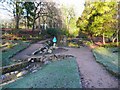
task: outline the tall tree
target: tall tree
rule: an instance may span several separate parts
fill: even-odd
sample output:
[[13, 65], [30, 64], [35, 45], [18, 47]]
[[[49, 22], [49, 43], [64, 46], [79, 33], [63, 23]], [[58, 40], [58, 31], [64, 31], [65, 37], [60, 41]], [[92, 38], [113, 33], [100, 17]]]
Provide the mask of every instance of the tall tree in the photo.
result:
[[15, 21], [15, 25], [16, 23], [15, 28], [18, 29], [19, 27], [19, 23], [21, 16], [23, 13], [23, 6], [22, 8], [23, 2], [18, 2], [15, 0], [2, 0], [1, 3], [2, 8], [0, 8], [7, 11], [11, 14], [9, 15], [13, 15], [11, 16], [14, 17]]
[[[77, 22], [77, 26], [81, 29], [85, 30], [91, 37], [94, 36], [103, 36], [103, 44], [105, 44], [105, 37], [110, 38], [116, 31], [115, 25], [117, 20], [116, 20], [115, 16], [117, 11], [116, 10], [116, 2], [94, 2], [92, 3], [87, 6], [86, 6], [85, 10], [86, 12], [84, 12], [83, 11], [83, 16], [79, 18], [79, 20]], [[87, 10], [88, 12], [87, 14]]]
[[34, 2], [24, 2], [23, 6], [24, 4], [24, 16], [26, 20], [27, 18], [26, 23], [28, 25], [26, 25], [29, 30], [30, 24], [31, 21], [32, 23], [32, 18], [34, 7]]
[[76, 20], [77, 20], [73, 7], [70, 7], [62, 6], [61, 9], [63, 22], [65, 26], [64, 28], [66, 28], [68, 30], [69, 34], [73, 36], [77, 36], [78, 34], [78, 28], [76, 26]]

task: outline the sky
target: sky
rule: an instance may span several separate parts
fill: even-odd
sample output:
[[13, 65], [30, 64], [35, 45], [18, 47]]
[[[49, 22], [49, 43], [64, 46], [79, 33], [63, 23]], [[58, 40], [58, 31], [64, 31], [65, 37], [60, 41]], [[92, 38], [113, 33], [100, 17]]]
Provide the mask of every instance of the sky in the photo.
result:
[[[71, 7], [71, 5], [74, 9], [75, 13], [77, 17], [81, 16], [82, 13], [84, 9], [84, 5], [85, 1], [83, 0], [52, 0], [61, 5], [65, 5], [67, 7]], [[7, 20], [11, 19], [11, 16], [8, 14], [10, 13], [4, 10], [0, 9], [0, 20]], [[2, 3], [0, 1], [0, 8], [2, 8], [2, 4], [1, 6]], [[30, 1], [31, 0], [29, 0], [29, 1]]]
[[74, 9], [75, 13], [77, 17], [80, 17], [84, 9], [84, 7], [85, 1], [83, 0], [56, 0], [57, 2], [66, 6], [67, 7], [71, 7], [71, 5]]
[[[4, 7], [1, 5], [5, 5], [8, 9], [10, 7], [7, 6], [6, 1], [4, 4], [0, 2], [0, 15], [0, 20], [10, 20], [12, 15], [10, 15], [10, 13], [8, 11], [1, 9], [2, 8]], [[11, 11], [12, 11], [13, 10], [11, 10]], [[9, 10], [10, 10], [10, 9], [9, 9]]]

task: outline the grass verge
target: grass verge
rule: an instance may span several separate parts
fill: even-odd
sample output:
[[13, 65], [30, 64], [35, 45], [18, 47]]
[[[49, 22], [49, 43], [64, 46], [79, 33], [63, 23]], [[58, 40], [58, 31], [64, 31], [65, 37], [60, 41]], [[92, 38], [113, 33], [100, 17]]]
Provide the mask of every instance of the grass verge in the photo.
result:
[[13, 64], [14, 62], [10, 60], [10, 58], [22, 50], [28, 47], [29, 45], [29, 43], [27, 42], [19, 42], [18, 44], [11, 48], [6, 50], [5, 52], [2, 52], [2, 55], [0, 57], [1, 58], [3, 59], [0, 59], [0, 63], [2, 63], [2, 65], [0, 65], [0, 67], [3, 66], [5, 66]]
[[96, 48], [92, 50], [97, 62], [98, 62], [104, 66], [105, 66], [106, 69], [110, 72], [116, 76], [119, 76], [120, 74], [120, 70], [119, 72], [120, 68], [119, 64], [118, 61], [119, 63], [118, 59], [119, 61], [118, 56], [119, 53], [117, 52], [113, 52], [115, 51], [119, 51], [117, 49], [119, 48], [109, 48], [99, 47], [97, 48]]
[[5, 88], [82, 88], [81, 82], [78, 70], [77, 63], [75, 59], [76, 58], [72, 58], [70, 59], [69, 57], [69, 60], [63, 59], [65, 60], [55, 61], [47, 65], [43, 66], [43, 68], [38, 70], [38, 71], [34, 73], [28, 74], [22, 78], [16, 81], [5, 86], [3, 86], [3, 90]]

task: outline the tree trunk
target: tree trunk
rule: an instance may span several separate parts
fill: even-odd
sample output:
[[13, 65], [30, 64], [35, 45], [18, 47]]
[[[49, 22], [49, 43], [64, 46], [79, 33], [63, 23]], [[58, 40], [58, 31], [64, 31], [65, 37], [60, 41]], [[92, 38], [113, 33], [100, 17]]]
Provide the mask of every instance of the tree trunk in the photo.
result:
[[79, 27], [79, 36], [78, 34], [79, 38], [81, 35], [81, 31]]
[[116, 37], [112, 39], [113, 44], [114, 43], [116, 39]]
[[40, 16], [38, 19], [38, 26], [39, 34], [41, 34], [40, 25]]
[[117, 31], [117, 46], [119, 46], [119, 28]]
[[93, 41], [93, 37], [92, 33], [89, 33], [90, 37], [90, 39], [93, 43], [94, 39]]
[[16, 15], [16, 24], [15, 28], [18, 29], [19, 29], [19, 17], [20, 16]]
[[29, 18], [28, 14], [29, 12], [27, 10], [27, 29], [29, 29]]
[[27, 27], [29, 30], [29, 21], [28, 16], [29, 18], [28, 13], [27, 11], [27, 13]]
[[105, 36], [103, 32], [103, 44], [105, 44]]
[[40, 32], [40, 16], [38, 19], [38, 29]]
[[16, 14], [15, 18], [16, 24], [15, 28], [18, 29], [19, 29], [19, 11], [18, 6], [19, 8], [18, 3], [16, 3]]
[[32, 31], [34, 31], [35, 27], [35, 15], [33, 19]]

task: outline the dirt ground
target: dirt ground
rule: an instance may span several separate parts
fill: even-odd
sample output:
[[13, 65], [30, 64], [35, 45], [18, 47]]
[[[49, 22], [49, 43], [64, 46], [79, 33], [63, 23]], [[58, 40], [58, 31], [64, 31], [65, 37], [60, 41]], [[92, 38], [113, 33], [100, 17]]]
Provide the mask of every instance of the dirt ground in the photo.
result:
[[[103, 66], [96, 62], [94, 57], [92, 53], [90, 48], [88, 47], [82, 47], [80, 48], [68, 48], [67, 47], [68, 51], [59, 53], [60, 54], [72, 55], [75, 56], [77, 61], [80, 73], [80, 77], [82, 81], [82, 84], [84, 88], [118, 88], [118, 79], [110, 74]], [[24, 58], [32, 52], [38, 48], [40, 48], [42, 46], [41, 42], [37, 42], [39, 43], [33, 44], [28, 48], [21, 52], [17, 54], [14, 58], [21, 59], [19, 58]]]
[[110, 74], [103, 66], [96, 62], [94, 57], [90, 49], [91, 48], [86, 47], [83, 47], [79, 48], [68, 48], [68, 51], [63, 53], [64, 54], [69, 54], [75, 56], [79, 67], [81, 77], [82, 83], [84, 88], [118, 88], [118, 79]]

